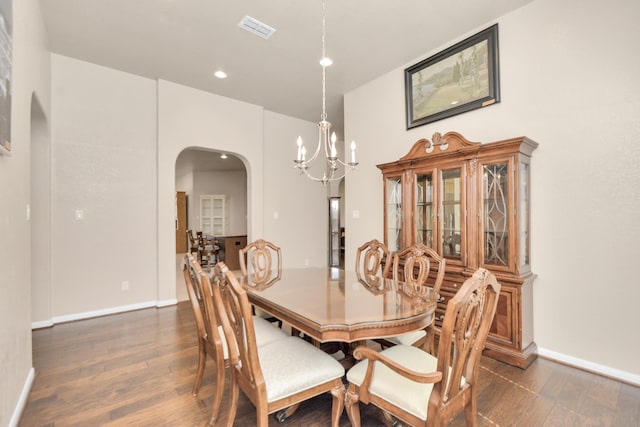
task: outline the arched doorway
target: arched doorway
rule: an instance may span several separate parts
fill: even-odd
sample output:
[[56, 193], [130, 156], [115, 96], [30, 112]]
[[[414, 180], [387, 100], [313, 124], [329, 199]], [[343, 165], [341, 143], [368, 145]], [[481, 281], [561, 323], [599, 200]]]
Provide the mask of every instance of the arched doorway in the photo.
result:
[[31, 157], [30, 161], [31, 177], [29, 213], [31, 228], [30, 238], [31, 250], [31, 303], [32, 323], [37, 327], [52, 326], [51, 256], [51, 225], [50, 142], [47, 119], [37, 97], [34, 93], [31, 100]]
[[[248, 192], [246, 167], [241, 159], [233, 154], [214, 150], [196, 147], [190, 147], [185, 149], [177, 156], [175, 166], [175, 191], [186, 193], [186, 229], [201, 230], [200, 198], [215, 195], [224, 195], [227, 201], [226, 215], [223, 234], [228, 236], [247, 235]], [[187, 296], [182, 275], [182, 260], [185, 253], [178, 249], [185, 246], [176, 241], [176, 297], [178, 301], [187, 300]], [[186, 239], [186, 234], [176, 233], [176, 239]], [[176, 210], [176, 219], [180, 215]]]

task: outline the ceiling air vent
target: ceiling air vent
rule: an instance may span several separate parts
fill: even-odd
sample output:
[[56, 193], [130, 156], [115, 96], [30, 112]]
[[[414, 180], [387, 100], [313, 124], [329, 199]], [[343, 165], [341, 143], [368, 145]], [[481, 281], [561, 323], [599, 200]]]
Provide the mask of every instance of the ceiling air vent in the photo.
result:
[[267, 39], [277, 30], [247, 15], [240, 21], [238, 25], [242, 28], [262, 38]]

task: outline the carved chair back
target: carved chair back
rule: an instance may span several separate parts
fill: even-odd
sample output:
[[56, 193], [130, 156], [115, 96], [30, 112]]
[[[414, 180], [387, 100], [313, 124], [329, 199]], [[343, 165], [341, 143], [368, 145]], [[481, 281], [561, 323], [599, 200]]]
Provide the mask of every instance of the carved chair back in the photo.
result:
[[198, 253], [199, 245], [198, 241], [194, 238], [193, 232], [190, 228], [189, 230], [186, 230], [186, 233], [189, 243], [190, 252], [197, 255]]
[[223, 339], [218, 328], [218, 323], [213, 306], [210, 283], [207, 276], [203, 272], [197, 260], [190, 254], [185, 254], [183, 272], [189, 298], [193, 311], [197, 329], [199, 354], [198, 368], [192, 394], [197, 395], [199, 391], [205, 368], [207, 356], [211, 357], [215, 362], [218, 368], [217, 377], [217, 389], [216, 398], [222, 398], [224, 379], [224, 348]]
[[[429, 402], [428, 417], [435, 419], [442, 419], [443, 424], [471, 402], [475, 403], [472, 411], [476, 411], [477, 386], [480, 360], [495, 313], [501, 286], [494, 275], [480, 267], [463, 285], [453, 298], [448, 303], [442, 327], [438, 349], [437, 371], [442, 373], [442, 380], [434, 385]], [[473, 417], [477, 416], [474, 412]]]
[[250, 274], [254, 275], [253, 280], [256, 283], [270, 279], [274, 270], [282, 270], [282, 265], [281, 248], [272, 243], [263, 239], [259, 239], [250, 243], [244, 248], [239, 250], [240, 269], [244, 275]]
[[[287, 337], [262, 347], [263, 351], [259, 353], [256, 338], [256, 328], [247, 294], [234, 274], [228, 268], [222, 261], [214, 267], [213, 274], [216, 279], [212, 285], [215, 305], [228, 343], [234, 343], [229, 345], [231, 379], [229, 416], [227, 422], [227, 427], [233, 426], [238, 406], [240, 388], [256, 407], [257, 415], [256, 426], [261, 427], [268, 427], [268, 414], [287, 408], [297, 408], [297, 403], [326, 392], [331, 392], [333, 396], [332, 415], [332, 427], [338, 427], [344, 403], [343, 367], [326, 353], [303, 340], [295, 337]], [[268, 390], [265, 377], [270, 379]], [[283, 417], [289, 416], [286, 410]]]
[[365, 243], [361, 246], [357, 248], [356, 257], [356, 272], [359, 278], [364, 278], [378, 276], [389, 277], [389, 274], [391, 266], [391, 253], [385, 244], [375, 239], [374, 239]]
[[[444, 426], [461, 411], [465, 411], [467, 425], [477, 425], [477, 385], [480, 359], [496, 309], [501, 286], [494, 275], [481, 267], [462, 286], [456, 294], [448, 303], [443, 323], [437, 357], [410, 346], [400, 345], [378, 352], [364, 346], [356, 349], [353, 355], [358, 359], [367, 358], [367, 363], [360, 362], [348, 373], [349, 389], [347, 396], [347, 411], [353, 426], [360, 427], [359, 402], [372, 403], [397, 418], [412, 426]], [[400, 396], [393, 389], [401, 383], [411, 390]], [[433, 384], [432, 388], [423, 386]]]
[[[446, 263], [446, 259], [441, 256], [433, 249], [421, 243], [417, 243], [404, 249], [394, 254], [392, 273], [394, 279], [402, 281], [410, 285], [428, 286], [433, 288], [434, 293], [438, 294], [442, 285], [444, 277]], [[432, 285], [428, 280], [432, 267], [436, 271]]]

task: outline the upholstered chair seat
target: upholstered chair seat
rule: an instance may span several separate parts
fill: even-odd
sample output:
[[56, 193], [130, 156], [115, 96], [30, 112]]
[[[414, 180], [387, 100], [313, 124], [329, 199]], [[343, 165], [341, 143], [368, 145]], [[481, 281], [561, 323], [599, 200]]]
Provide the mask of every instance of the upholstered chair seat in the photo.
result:
[[396, 336], [385, 338], [388, 343], [395, 345], [415, 345], [415, 343], [420, 343], [425, 341], [427, 334], [426, 330], [422, 329], [423, 330], [414, 331], [401, 334]]
[[[369, 392], [374, 395], [404, 409], [422, 420], [426, 421], [428, 404], [433, 387], [432, 383], [426, 384], [413, 381], [396, 373], [384, 364], [379, 364], [376, 368], [376, 373], [370, 385]], [[419, 348], [410, 345], [397, 345], [381, 351], [384, 356], [410, 370], [426, 374], [437, 370], [437, 358]], [[364, 380], [369, 360], [363, 360], [355, 365], [347, 374], [347, 380], [351, 383], [360, 386]], [[463, 376], [461, 387], [465, 381]]]
[[[257, 315], [253, 317], [256, 336], [256, 342], [259, 347], [267, 345], [285, 338], [289, 338], [288, 334], [265, 319]], [[223, 356], [226, 361], [229, 357], [228, 347], [222, 326], [218, 326], [218, 330], [220, 335], [223, 352]]]
[[[328, 380], [340, 378], [344, 375], [344, 367], [332, 357], [321, 357], [317, 348], [307, 342], [296, 337], [288, 336], [287, 340], [280, 340], [276, 342], [258, 347], [258, 354], [265, 382], [268, 402], [276, 401], [296, 394], [327, 382]], [[273, 326], [269, 326], [273, 329], [281, 330]], [[258, 318], [254, 315], [254, 320]]]

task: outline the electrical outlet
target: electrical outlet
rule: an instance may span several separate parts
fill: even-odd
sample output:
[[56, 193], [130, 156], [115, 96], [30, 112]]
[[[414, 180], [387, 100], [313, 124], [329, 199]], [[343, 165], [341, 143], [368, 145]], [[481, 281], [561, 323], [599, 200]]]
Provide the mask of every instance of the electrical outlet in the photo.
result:
[[128, 291], [129, 289], [129, 282], [127, 281], [122, 281], [121, 285], [122, 291]]

